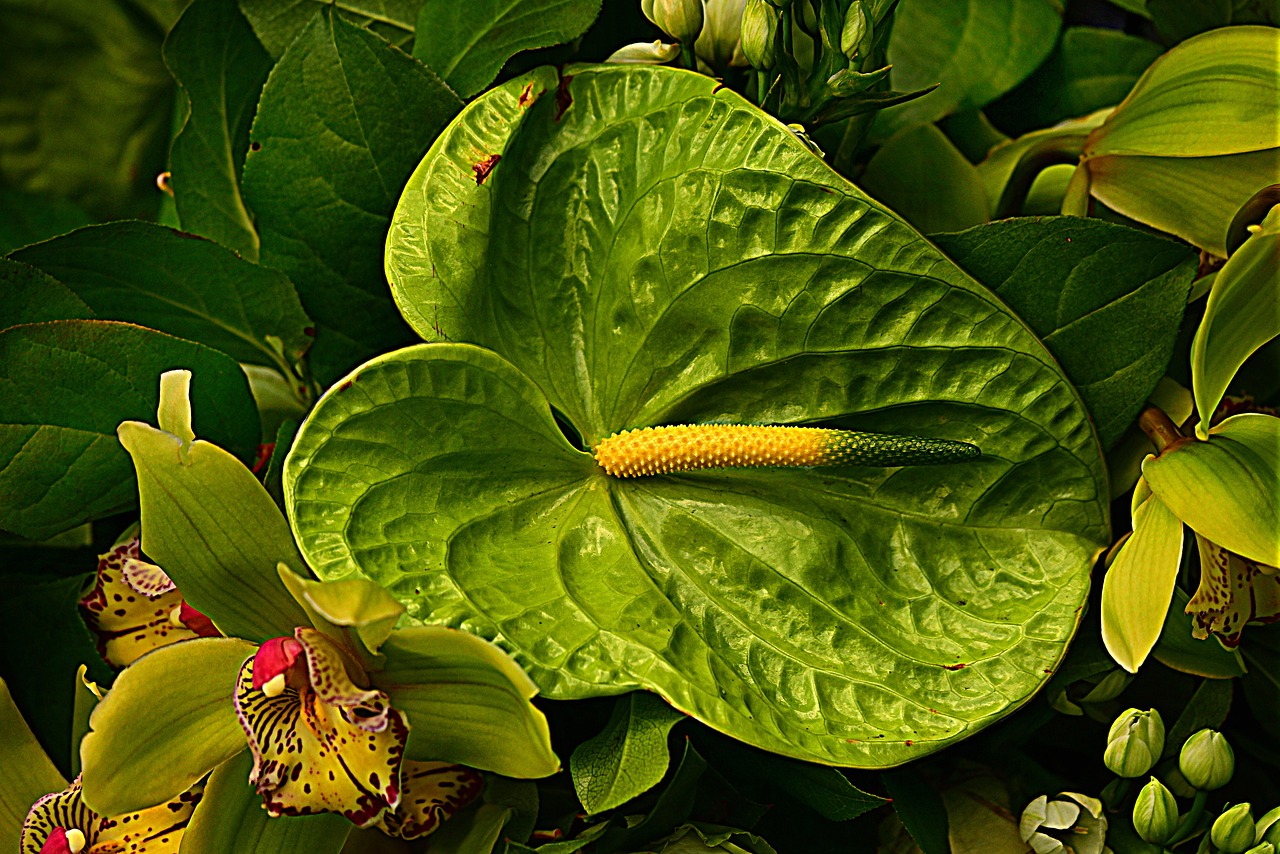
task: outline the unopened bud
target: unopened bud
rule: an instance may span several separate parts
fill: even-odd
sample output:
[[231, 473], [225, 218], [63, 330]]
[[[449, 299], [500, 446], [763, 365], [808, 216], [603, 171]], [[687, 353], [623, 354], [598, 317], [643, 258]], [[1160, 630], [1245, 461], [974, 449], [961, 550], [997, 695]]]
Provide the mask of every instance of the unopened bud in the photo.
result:
[[1210, 832], [1211, 841], [1221, 854], [1244, 854], [1254, 843], [1254, 820], [1251, 813], [1251, 806], [1247, 803], [1241, 803], [1224, 811], [1212, 824]]
[[673, 60], [680, 55], [681, 49], [680, 44], [664, 44], [659, 39], [650, 43], [646, 42], [629, 44], [617, 50], [604, 61], [608, 63], [625, 64], [664, 64]]
[[1134, 829], [1145, 842], [1157, 845], [1163, 845], [1173, 836], [1178, 824], [1179, 813], [1176, 799], [1170, 790], [1153, 776], [1139, 793], [1135, 801], [1132, 816]]
[[866, 13], [861, 0], [854, 0], [846, 13], [841, 38], [841, 51], [851, 60], [864, 57], [865, 52], [864, 48], [870, 41], [873, 35], [872, 25]]
[[756, 69], [765, 70], [772, 68], [775, 62], [775, 38], [780, 16], [776, 9], [764, 0], [748, 0], [743, 10], [742, 29], [742, 48], [748, 62]]
[[1234, 753], [1222, 733], [1203, 728], [1186, 740], [1181, 750], [1179, 758], [1179, 768], [1188, 783], [1195, 788], [1206, 791], [1216, 790], [1229, 782], [1234, 772]]
[[652, 0], [652, 3], [642, 3], [642, 8], [651, 20], [661, 29], [682, 44], [691, 44], [697, 39], [703, 28], [704, 20], [704, 9], [702, 0]]
[[1111, 771], [1121, 777], [1131, 778], [1146, 774], [1156, 763], [1164, 748], [1165, 729], [1159, 713], [1154, 709], [1143, 711], [1136, 709], [1128, 709], [1115, 719], [1108, 734], [1108, 741], [1104, 754], [1104, 762]]

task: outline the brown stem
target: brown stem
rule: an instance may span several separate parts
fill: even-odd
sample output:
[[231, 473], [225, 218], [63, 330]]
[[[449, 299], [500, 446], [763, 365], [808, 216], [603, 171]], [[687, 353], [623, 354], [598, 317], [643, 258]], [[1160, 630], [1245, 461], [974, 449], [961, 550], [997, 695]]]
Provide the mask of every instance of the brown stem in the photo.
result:
[[1158, 452], [1162, 453], [1173, 444], [1179, 440], [1184, 439], [1178, 428], [1164, 411], [1152, 405], [1142, 412], [1139, 418], [1139, 426], [1156, 447]]

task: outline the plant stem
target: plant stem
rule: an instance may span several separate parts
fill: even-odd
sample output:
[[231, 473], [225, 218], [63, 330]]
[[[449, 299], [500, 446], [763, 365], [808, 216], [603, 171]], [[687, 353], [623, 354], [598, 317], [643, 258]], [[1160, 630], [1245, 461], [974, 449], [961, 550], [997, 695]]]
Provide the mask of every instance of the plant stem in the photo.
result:
[[1160, 407], [1151, 406], [1142, 412], [1139, 418], [1139, 426], [1156, 447], [1160, 454], [1180, 440], [1185, 439], [1177, 427]]
[[766, 70], [756, 70], [757, 94], [757, 103], [762, 109], [768, 92], [768, 83]]
[[1165, 848], [1170, 848], [1190, 837], [1203, 814], [1207, 799], [1207, 792], [1203, 790], [1197, 790], [1191, 807], [1189, 811], [1180, 822], [1174, 836], [1165, 844]]
[[685, 68], [693, 71], [697, 71], [697, 60], [693, 43], [681, 43], [681, 59]]
[[993, 219], [1003, 219], [1019, 215], [1037, 176], [1049, 166], [1064, 164], [1068, 165], [1078, 163], [1088, 133], [1075, 132], [1052, 136], [1032, 144], [1023, 154], [1013, 169], [996, 206]]

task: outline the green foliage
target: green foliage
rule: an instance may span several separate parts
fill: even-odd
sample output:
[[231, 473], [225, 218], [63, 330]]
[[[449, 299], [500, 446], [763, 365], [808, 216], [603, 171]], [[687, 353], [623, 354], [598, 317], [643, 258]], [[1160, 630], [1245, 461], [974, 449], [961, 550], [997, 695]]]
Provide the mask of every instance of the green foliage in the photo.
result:
[[620, 806], [655, 786], [665, 775], [670, 759], [667, 744], [669, 730], [684, 717], [652, 695], [644, 692], [634, 692], [619, 700], [605, 729], [579, 745], [572, 754], [570, 766], [577, 795], [588, 814], [595, 814]]
[[244, 168], [244, 196], [256, 215], [263, 264], [285, 272], [296, 285], [304, 307], [316, 321], [317, 335], [310, 362], [318, 380], [327, 384], [369, 356], [408, 342], [410, 334], [386, 298], [381, 260], [388, 222], [401, 186], [427, 146], [461, 106], [454, 94], [427, 68], [325, 7], [317, 11], [272, 71], [263, 91], [251, 132], [250, 152]]
[[27, 813], [33, 803], [46, 794], [62, 790], [67, 784], [50, 761], [16, 706], [5, 683], [0, 679], [0, 756], [4, 757], [5, 772], [0, 778], [0, 839], [16, 841]]
[[332, 3], [315, 0], [240, 0], [239, 5], [261, 43], [275, 60], [279, 60], [290, 45], [315, 17], [317, 11], [326, 6], [330, 7], [345, 20], [374, 33], [397, 47], [407, 51], [413, 40], [415, 19], [423, 0], [338, 0]]
[[902, 130], [886, 141], [869, 163], [859, 182], [860, 187], [898, 213], [920, 232], [927, 234], [958, 231], [984, 223], [989, 219], [989, 205], [979, 172], [934, 124], [920, 124]]

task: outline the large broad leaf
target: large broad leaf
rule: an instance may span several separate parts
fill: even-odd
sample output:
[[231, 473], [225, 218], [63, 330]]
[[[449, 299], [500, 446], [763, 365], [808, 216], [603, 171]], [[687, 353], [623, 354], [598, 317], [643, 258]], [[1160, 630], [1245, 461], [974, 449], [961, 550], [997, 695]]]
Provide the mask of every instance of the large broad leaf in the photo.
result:
[[411, 336], [388, 297], [382, 262], [386, 228], [403, 183], [438, 132], [461, 106], [455, 95], [428, 69], [378, 37], [325, 10], [316, 15], [269, 76], [252, 129], [251, 149], [244, 171], [244, 194], [257, 218], [263, 263], [290, 275], [319, 331], [310, 359], [318, 379], [326, 384], [365, 358], [407, 342]]
[[601, 0], [560, 0], [551, 4], [541, 0], [474, 0], [465, 4], [453, 0], [424, 0], [417, 21], [417, 30], [430, 35], [415, 40], [413, 54], [442, 76], [463, 99], [475, 95], [492, 81], [509, 58], [522, 50], [548, 47], [577, 38], [591, 25], [600, 10]]
[[23, 823], [32, 804], [43, 795], [61, 791], [67, 784], [42, 749], [14, 702], [4, 681], [0, 679], [0, 754], [3, 758], [3, 773], [0, 777], [0, 842], [9, 850], [17, 850]]
[[239, 668], [256, 650], [253, 644], [233, 638], [201, 638], [163, 646], [143, 656], [123, 672], [89, 718], [92, 729], [81, 742], [83, 797], [89, 807], [103, 816], [115, 816], [163, 803], [179, 795], [215, 767], [248, 748], [232, 700]]
[[114, 217], [153, 213], [161, 198], [153, 182], [163, 165], [172, 101], [172, 83], [158, 51], [169, 22], [167, 15], [150, 16], [161, 3], [124, 3], [117, 0], [3, 0], [0, 4], [0, 78], [6, 82], [0, 95], [0, 184], [72, 199], [100, 217]]
[[343, 17], [371, 30], [398, 47], [408, 50], [413, 38], [416, 17], [423, 0], [311, 0], [240, 0], [240, 8], [251, 24], [258, 38], [274, 58], [278, 59], [322, 7], [332, 7], [340, 11]]
[[1072, 217], [1003, 220], [956, 234], [934, 236], [935, 242], [959, 264], [1003, 298], [1042, 339], [1079, 390], [1094, 419], [1104, 447], [1109, 448], [1120, 439], [1154, 389], [1169, 362], [1185, 308], [1187, 292], [1197, 269], [1197, 256], [1182, 244], [1118, 225]]
[[72, 319], [92, 319], [96, 314], [76, 294], [60, 282], [34, 267], [6, 258], [0, 261], [0, 330], [19, 324]]
[[[833, 173], [784, 127], [705, 77], [662, 68], [571, 69], [563, 89], [520, 110], [521, 78], [478, 100], [434, 147], [406, 190], [389, 241], [389, 264], [398, 297], [418, 323], [440, 312], [450, 336], [483, 345], [429, 344], [374, 359], [329, 392], [303, 428], [286, 464], [286, 500], [304, 554], [324, 578], [360, 573], [385, 583], [421, 619], [462, 626], [503, 641], [547, 695], [570, 698], [649, 688], [710, 725], [768, 749], [832, 764], [889, 766], [962, 738], [1025, 700], [1055, 665], [1075, 628], [1092, 558], [1107, 538], [1103, 460], [1082, 404], [1048, 353], [1009, 310], [903, 223]], [[621, 428], [693, 421], [816, 423], [971, 441], [983, 448], [980, 461], [942, 468], [716, 471], [624, 481], [611, 479], [556, 426], [552, 406], [588, 447]], [[467, 187], [462, 176], [475, 147], [503, 157], [487, 181]]]
[[212, 771], [201, 798], [201, 808], [195, 812], [182, 840], [182, 854], [335, 854], [341, 850], [353, 825], [343, 816], [333, 813], [322, 813], [308, 816], [270, 817], [263, 808], [263, 799], [248, 781], [254, 763], [249, 750], [243, 750]]
[[914, 91], [940, 83], [939, 89], [920, 99], [885, 111], [877, 118], [877, 131], [884, 135], [911, 124], [937, 119], [954, 112], [981, 107], [1015, 87], [1045, 59], [1053, 48], [1061, 22], [1061, 6], [1051, 0], [903, 0], [897, 5], [887, 58], [894, 67], [892, 80], [895, 90]]
[[1047, 127], [1065, 119], [1083, 115], [1121, 102], [1142, 73], [1163, 51], [1155, 42], [1115, 30], [1090, 27], [1073, 27], [1066, 30], [1047, 60], [1018, 87], [987, 108], [986, 113], [1004, 129], [1016, 134]]
[[244, 362], [290, 368], [311, 345], [313, 329], [287, 276], [251, 263], [216, 243], [149, 223], [123, 222], [88, 227], [19, 251], [10, 257], [45, 271], [72, 290], [99, 318], [134, 322], [216, 348]]
[[258, 255], [258, 237], [240, 193], [240, 178], [249, 143], [249, 129], [257, 102], [271, 66], [271, 59], [259, 42], [233, 0], [194, 0], [164, 42], [164, 59], [187, 98], [187, 118], [171, 145], [170, 162], [174, 200], [183, 228], [210, 238], [254, 261]]
[[116, 427], [122, 420], [153, 417], [159, 400], [159, 375], [173, 368], [188, 368], [199, 376], [193, 388], [196, 429], [243, 459], [251, 461], [258, 439], [257, 417], [244, 373], [230, 357], [201, 345], [125, 323], [91, 320], [72, 320], [15, 326], [0, 333], [0, 477], [0, 527], [32, 539], [45, 539], [82, 523], [136, 506], [137, 494], [129, 458], [116, 440]]

